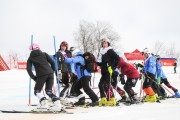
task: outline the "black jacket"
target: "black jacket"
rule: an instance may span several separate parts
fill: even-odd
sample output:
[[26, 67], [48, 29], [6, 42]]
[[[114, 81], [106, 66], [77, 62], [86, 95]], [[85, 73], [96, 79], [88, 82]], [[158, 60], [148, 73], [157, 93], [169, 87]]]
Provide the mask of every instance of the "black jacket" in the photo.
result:
[[[69, 63], [65, 63], [64, 61], [59, 61], [59, 60], [59, 59], [62, 55], [63, 54], [59, 51], [56, 53], [57, 57], [57, 58], [59, 62], [58, 61], [58, 70], [61, 70], [62, 73], [71, 73], [71, 67]], [[65, 52], [67, 56], [67, 58], [71, 58], [72, 56], [70, 51], [66, 50]]]
[[115, 70], [119, 64], [119, 60], [120, 60], [119, 56], [117, 55], [113, 49], [109, 49], [103, 56], [102, 54], [102, 62], [97, 64], [101, 66], [101, 73], [109, 72], [108, 71], [108, 66], [111, 66], [113, 70]]
[[[37, 77], [38, 77], [54, 73], [55, 69], [55, 64], [54, 62], [47, 53], [43, 52], [40, 50], [33, 50], [30, 54], [30, 55], [27, 61], [27, 71], [30, 77], [35, 80], [36, 78]], [[32, 69], [32, 64], [34, 67], [36, 72], [36, 76], [33, 74]]]

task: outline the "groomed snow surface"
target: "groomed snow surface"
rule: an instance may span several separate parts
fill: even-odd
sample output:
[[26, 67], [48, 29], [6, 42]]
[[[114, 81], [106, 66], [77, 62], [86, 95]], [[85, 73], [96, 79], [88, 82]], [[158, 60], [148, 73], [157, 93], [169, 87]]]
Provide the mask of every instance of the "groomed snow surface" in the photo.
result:
[[[161, 103], [146, 103], [139, 105], [125, 106], [121, 104], [117, 107], [102, 107], [84, 108], [66, 109], [70, 112], [74, 112], [74, 114], [21, 114], [14, 114], [0, 113], [0, 120], [180, 120], [180, 99], [170, 98], [172, 99], [161, 100]], [[4, 71], [0, 72], [0, 110], [30, 110], [35, 108], [37, 106], [28, 106], [29, 86], [29, 76], [25, 70], [12, 70], [8, 71]], [[180, 90], [180, 68], [177, 69], [178, 73], [174, 74], [173, 71], [173, 67], [163, 67], [164, 70], [167, 76], [170, 83], [175, 87]], [[32, 79], [31, 94], [31, 104], [38, 104], [38, 101], [33, 92], [34, 82]], [[139, 95], [140, 91], [140, 86], [141, 82], [140, 79], [134, 89]], [[98, 72], [95, 76], [95, 88], [97, 88], [100, 76]], [[116, 92], [116, 98], [120, 100], [120, 97]], [[95, 92], [98, 93], [98, 89], [95, 89]], [[122, 89], [123, 88], [120, 83], [119, 85]], [[172, 93], [174, 92], [169, 89]], [[167, 92], [169, 95], [171, 93]], [[93, 76], [92, 79], [93, 81]], [[70, 99], [73, 100], [75, 99]]]

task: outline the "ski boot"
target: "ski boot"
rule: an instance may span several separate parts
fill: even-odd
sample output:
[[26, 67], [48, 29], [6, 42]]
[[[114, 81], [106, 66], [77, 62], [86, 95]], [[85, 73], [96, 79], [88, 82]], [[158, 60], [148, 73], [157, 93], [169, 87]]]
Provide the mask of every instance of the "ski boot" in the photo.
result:
[[[148, 102], [156, 102], [157, 100], [157, 95], [155, 93], [154, 95], [150, 95], [149, 98]], [[159, 100], [158, 99], [158, 101], [159, 101]]]
[[136, 94], [131, 97], [130, 98], [130, 99], [131, 102], [129, 103], [133, 104], [137, 104], [141, 103], [141, 102], [137, 96]]
[[158, 96], [158, 94], [156, 92], [155, 96], [158, 101], [162, 99], [162, 96]]
[[69, 103], [68, 99], [60, 97], [60, 101], [62, 105], [66, 105], [65, 106], [70, 104], [70, 101]]
[[127, 96], [125, 94], [120, 97], [122, 97], [121, 100], [118, 101], [118, 103], [122, 102], [126, 102], [127, 100]]
[[113, 96], [112, 99], [111, 97], [109, 101], [107, 101], [106, 106], [116, 106], [116, 100]]
[[107, 101], [106, 97], [105, 97], [101, 98], [101, 100], [99, 102], [99, 106], [105, 106], [107, 102]]
[[180, 93], [177, 91], [176, 91], [174, 96], [177, 98], [180, 98]]
[[79, 101], [74, 103], [73, 105], [76, 106], [83, 106], [85, 103], [85, 99], [79, 99]]
[[44, 97], [40, 99], [40, 104], [36, 109], [32, 110], [38, 112], [48, 111], [49, 106], [48, 103], [48, 99], [47, 101], [46, 97]]
[[95, 102], [84, 104], [83, 107], [85, 108], [92, 107], [99, 106], [99, 101], [93, 101]]
[[62, 106], [60, 102], [60, 100], [57, 100], [53, 102], [53, 107], [52, 105], [49, 109], [49, 111], [58, 112], [62, 110]]
[[148, 102], [150, 97], [149, 95], [146, 95], [145, 100], [144, 98], [143, 102]]

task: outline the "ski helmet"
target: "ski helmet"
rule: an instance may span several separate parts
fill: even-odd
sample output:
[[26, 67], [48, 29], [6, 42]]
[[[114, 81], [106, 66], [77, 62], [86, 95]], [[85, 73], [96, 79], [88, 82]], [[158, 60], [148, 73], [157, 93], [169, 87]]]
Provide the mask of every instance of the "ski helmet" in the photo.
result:
[[77, 54], [79, 51], [80, 53], [80, 50], [76, 48], [77, 49], [74, 49], [73, 53], [72, 51], [72, 56], [78, 55]]
[[101, 38], [102, 46], [103, 48], [103, 43], [106, 42], [108, 43], [108, 46], [110, 46], [110, 40], [107, 38], [103, 38], [102, 40]]
[[142, 55], [147, 54], [149, 54], [150, 56], [151, 53], [149, 49], [147, 48], [145, 48], [144, 50], [143, 48]]
[[61, 46], [66, 46], [66, 50], [68, 50], [68, 43], [66, 41], [62, 41], [60, 45], [60, 49], [61, 51]]
[[29, 46], [29, 50], [36, 50], [40, 49], [39, 45], [35, 43], [34, 43]]
[[157, 58], [155, 59], [160, 60], [161, 56], [160, 58], [160, 55], [156, 55]]
[[75, 47], [70, 47], [70, 51], [74, 51], [75, 49]]

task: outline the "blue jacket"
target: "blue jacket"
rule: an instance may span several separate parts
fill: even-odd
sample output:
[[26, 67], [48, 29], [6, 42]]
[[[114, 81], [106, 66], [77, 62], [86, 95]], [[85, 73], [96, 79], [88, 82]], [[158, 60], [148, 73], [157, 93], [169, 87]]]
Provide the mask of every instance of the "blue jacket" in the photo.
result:
[[[78, 56], [78, 55], [82, 55], [82, 52], [79, 52], [77, 53], [75, 58], [65, 58], [65, 62], [67, 63], [74, 64], [74, 68], [77, 74], [78, 79], [80, 79], [84, 76], [91, 76], [91, 72], [90, 74], [86, 69], [84, 71], [82, 70], [80, 65], [77, 65], [77, 63], [80, 63], [83, 67], [85, 64], [85, 62], [83, 57], [82, 56]], [[84, 74], [80, 73], [83, 72], [84, 72]]]
[[71, 68], [71, 72], [74, 73], [75, 73], [74, 63], [72, 63], [70, 64]]
[[151, 73], [155, 75], [156, 73], [156, 56], [152, 55], [153, 56], [149, 56], [145, 61], [144, 70], [147, 74], [147, 72]]
[[161, 77], [163, 79], [167, 78], [164, 73], [162, 69], [162, 64], [159, 60], [156, 64], [157, 76], [157, 77]]

